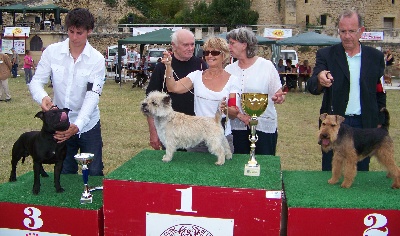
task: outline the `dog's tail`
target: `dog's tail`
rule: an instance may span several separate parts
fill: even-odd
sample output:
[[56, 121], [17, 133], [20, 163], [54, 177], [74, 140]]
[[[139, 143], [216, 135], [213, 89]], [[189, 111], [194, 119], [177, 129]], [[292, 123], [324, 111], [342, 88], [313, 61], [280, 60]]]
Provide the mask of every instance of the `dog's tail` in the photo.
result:
[[382, 124], [381, 123], [381, 128], [386, 129], [384, 130], [389, 130], [390, 120], [390, 116], [388, 111], [384, 106], [380, 111], [380, 116], [383, 116], [384, 120]]

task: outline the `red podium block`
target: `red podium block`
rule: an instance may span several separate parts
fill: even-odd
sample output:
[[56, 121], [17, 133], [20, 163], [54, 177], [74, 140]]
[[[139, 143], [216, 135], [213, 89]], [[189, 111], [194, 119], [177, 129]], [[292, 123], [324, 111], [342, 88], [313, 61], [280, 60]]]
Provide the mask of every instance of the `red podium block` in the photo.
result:
[[106, 176], [104, 183], [104, 199], [105, 235], [178, 235], [176, 234], [226, 236], [233, 235], [237, 236], [246, 235], [280, 235], [282, 202], [281, 193], [282, 187], [279, 157], [270, 156], [261, 156], [257, 159], [261, 165], [261, 176], [257, 177], [243, 176], [244, 166], [248, 159], [248, 155], [234, 155], [233, 160], [227, 160], [223, 166], [215, 166], [216, 157], [209, 154], [177, 152], [171, 162], [165, 164], [161, 161], [164, 151], [153, 151], [147, 150], [140, 153], [115, 171]]
[[366, 236], [385, 235], [400, 235], [400, 206], [399, 202], [400, 190], [391, 189], [391, 179], [386, 179], [386, 172], [358, 172], [355, 180], [351, 188], [347, 189], [340, 188], [340, 184], [332, 185], [326, 183], [331, 176], [331, 172], [293, 171], [283, 171], [284, 189], [286, 195], [288, 211], [287, 222], [287, 235], [322, 235], [326, 236], [347, 235], [362, 235]]
[[[41, 178], [41, 190], [38, 196], [31, 193], [33, 184], [33, 171], [17, 178], [17, 182], [0, 184], [0, 235], [5, 235], [9, 236], [16, 235], [46, 236], [57, 235], [104, 235], [104, 221], [102, 205], [103, 204], [102, 191], [92, 192], [93, 196], [93, 203], [81, 205], [80, 198], [83, 191], [83, 183], [81, 175], [61, 175], [61, 185], [66, 191], [62, 193], [56, 193], [53, 182], [54, 177], [51, 172], [49, 178]], [[102, 185], [103, 177], [89, 176], [89, 183], [95, 186]]]

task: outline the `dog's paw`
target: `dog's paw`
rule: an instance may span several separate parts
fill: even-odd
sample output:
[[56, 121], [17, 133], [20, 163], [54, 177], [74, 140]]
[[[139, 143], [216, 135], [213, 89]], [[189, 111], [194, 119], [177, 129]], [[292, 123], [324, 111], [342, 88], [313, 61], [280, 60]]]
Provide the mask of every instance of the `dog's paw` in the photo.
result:
[[38, 195], [40, 191], [40, 189], [38, 188], [33, 188], [32, 191], [33, 195]]
[[215, 164], [220, 166], [224, 164], [224, 161], [219, 161], [215, 162]]
[[228, 154], [224, 157], [229, 160], [232, 159], [232, 154]]
[[352, 184], [348, 182], [344, 181], [341, 185], [342, 188], [350, 188]]
[[65, 191], [62, 187], [58, 189], [56, 189], [56, 191], [57, 193], [61, 193]]
[[331, 184], [335, 184], [339, 181], [337, 180], [332, 178], [328, 180], [328, 183]]
[[164, 155], [162, 159], [163, 162], [170, 162], [172, 158], [166, 157], [166, 155]]

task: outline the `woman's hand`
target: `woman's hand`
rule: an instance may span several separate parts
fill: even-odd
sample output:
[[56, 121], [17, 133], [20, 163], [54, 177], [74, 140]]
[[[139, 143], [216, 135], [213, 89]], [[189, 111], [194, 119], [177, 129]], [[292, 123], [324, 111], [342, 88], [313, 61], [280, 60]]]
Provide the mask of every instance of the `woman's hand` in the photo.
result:
[[282, 92], [280, 89], [278, 92], [274, 94], [271, 98], [274, 103], [277, 104], [282, 104], [285, 100], [285, 95], [287, 94], [286, 92]]
[[248, 126], [251, 119], [251, 118], [250, 116], [245, 114], [239, 113], [237, 116], [237, 118], [243, 122], [246, 126]]

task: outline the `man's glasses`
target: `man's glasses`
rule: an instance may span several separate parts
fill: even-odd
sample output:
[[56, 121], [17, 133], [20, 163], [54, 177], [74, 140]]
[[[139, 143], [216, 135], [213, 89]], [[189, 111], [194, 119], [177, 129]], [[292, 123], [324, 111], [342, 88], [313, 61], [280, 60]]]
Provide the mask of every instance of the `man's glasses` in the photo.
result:
[[342, 30], [338, 29], [338, 34], [343, 36], [348, 34], [352, 36], [353, 36], [360, 32], [361, 28], [356, 29], [358, 30]]
[[209, 56], [211, 54], [213, 56], [217, 56], [221, 54], [221, 51], [217, 51], [213, 50], [214, 51], [203, 51], [203, 55], [205, 56]]

